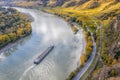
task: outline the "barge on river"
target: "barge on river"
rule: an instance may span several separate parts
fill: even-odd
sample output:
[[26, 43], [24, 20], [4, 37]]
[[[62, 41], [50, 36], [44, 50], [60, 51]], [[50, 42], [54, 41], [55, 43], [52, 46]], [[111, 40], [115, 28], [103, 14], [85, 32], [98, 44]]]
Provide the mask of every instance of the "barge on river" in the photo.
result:
[[43, 54], [41, 54], [34, 60], [34, 64], [38, 65], [50, 52], [54, 49], [54, 46], [53, 45], [49, 47], [44, 51], [41, 53]]

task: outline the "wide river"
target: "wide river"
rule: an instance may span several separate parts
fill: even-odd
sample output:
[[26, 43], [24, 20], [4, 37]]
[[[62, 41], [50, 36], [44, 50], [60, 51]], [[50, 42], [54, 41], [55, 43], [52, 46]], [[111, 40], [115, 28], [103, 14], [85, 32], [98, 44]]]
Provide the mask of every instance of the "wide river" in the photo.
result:
[[[42, 12], [43, 11], [33, 9], [29, 9], [17, 8], [20, 12], [29, 13], [34, 19], [34, 20], [31, 25], [32, 25], [32, 34], [16, 44], [16, 45], [1, 53], [0, 58], [0, 80], [64, 80], [67, 78], [71, 71], [73, 71], [79, 65], [80, 59], [79, 61], [80, 56], [84, 50], [85, 44], [84, 37], [81, 29], [75, 36], [73, 33], [71, 29], [69, 24], [67, 22], [60, 18], [50, 14]], [[38, 65], [34, 65], [33, 62], [36, 57], [41, 54], [41, 52], [45, 50], [46, 48], [50, 46], [50, 45], [54, 45], [55, 47], [49, 55]]]

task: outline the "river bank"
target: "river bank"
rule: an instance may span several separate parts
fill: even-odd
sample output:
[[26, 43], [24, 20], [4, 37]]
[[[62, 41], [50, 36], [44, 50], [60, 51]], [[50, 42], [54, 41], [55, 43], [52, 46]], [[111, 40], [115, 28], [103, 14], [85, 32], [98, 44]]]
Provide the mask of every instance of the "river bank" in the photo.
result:
[[[86, 38], [85, 38], [87, 42], [86, 47], [82, 55], [81, 57], [80, 55], [80, 65], [77, 69], [72, 72], [71, 73], [67, 79], [65, 80], [71, 80], [71, 79], [75, 80], [80, 78], [87, 70], [94, 59], [96, 51], [96, 45], [93, 35], [87, 28], [86, 26], [84, 29], [84, 32], [85, 30], [84, 34]], [[61, 17], [71, 24], [73, 24], [74, 21], [68, 20], [67, 19], [65, 16], [64, 14], [64, 16], [58, 13], [54, 13], [54, 12], [52, 13], [60, 17]], [[46, 12], [47, 12], [46, 8], [45, 11]], [[49, 9], [48, 12], [49, 14]]]
[[[22, 45], [16, 46], [14, 51], [9, 50], [10, 55], [9, 56], [5, 56], [6, 58], [2, 60], [1, 59], [0, 70], [0, 76], [2, 80], [19, 80], [20, 78], [20, 77], [24, 80], [30, 79], [31, 80], [46, 80], [44, 79], [51, 80], [65, 80], [66, 78], [70, 73], [72, 71], [78, 66], [79, 58], [81, 52], [82, 54], [83, 47], [82, 38], [83, 36], [81, 31], [79, 31], [79, 34], [74, 35], [70, 27], [65, 20], [59, 18], [55, 16], [47, 14], [39, 10], [20, 8], [16, 8], [20, 11], [26, 13], [30, 13], [34, 18], [35, 19], [32, 23], [32, 35], [30, 39], [28, 41], [25, 37], [23, 44], [22, 42]], [[26, 71], [31, 66], [33, 65], [33, 61], [40, 52], [47, 48], [47, 47], [52, 44], [56, 45], [55, 46], [55, 49], [36, 67], [27, 73], [26, 75], [22, 76], [25, 70]], [[71, 65], [72, 64], [74, 65]]]
[[[21, 13], [16, 10], [12, 8], [6, 7], [1, 7], [1, 12], [5, 13], [0, 15], [4, 16], [3, 15], [6, 16], [10, 17], [9, 18], [9, 20], [6, 20], [5, 19], [5, 17], [4, 17], [1, 19], [6, 21], [3, 22], [4, 24], [5, 22], [4, 26], [5, 24], [4, 29], [1, 24], [0, 27], [1, 25], [0, 36], [0, 43], [1, 41], [0, 46], [0, 54], [5, 51], [9, 49], [11, 47], [15, 46], [17, 42], [19, 42], [23, 40], [23, 38], [31, 34], [32, 30], [31, 25], [31, 23], [33, 20], [32, 16], [29, 15], [24, 13]], [[14, 27], [9, 27], [9, 26], [13, 26]], [[18, 18], [16, 17], [21, 16]], [[15, 27], [16, 25], [17, 27], [17, 28]], [[9, 15], [10, 14], [12, 15]]]
[[[6, 51], [7, 51], [17, 45], [19, 44], [17, 43], [21, 43], [24, 39], [25, 37], [23, 38], [22, 38], [18, 40], [15, 42], [7, 44], [7, 45], [0, 49], [0, 55]], [[32, 35], [30, 35], [26, 36], [27, 37]]]
[[[70, 22], [66, 20], [69, 26], [70, 25], [71, 26], [72, 22]], [[84, 63], [82, 63], [84, 66], [86, 59], [82, 60]], [[79, 71], [81, 69], [81, 67], [77, 68], [77, 71]], [[91, 54], [92, 53], [92, 49], [89, 54]], [[62, 18], [61, 17], [57, 15], [57, 17]], [[83, 52], [83, 54], [86, 54], [84, 52], [87, 52], [85, 51]], [[45, 12], [47, 11], [41, 10]], [[84, 35], [89, 36], [85, 34]], [[92, 48], [92, 45], [90, 47]], [[91, 35], [89, 35], [90, 37]], [[80, 57], [81, 60], [81, 57]], [[86, 49], [84, 48], [84, 49]], [[48, 12], [47, 12], [48, 13]], [[50, 14], [50, 13], [49, 14]], [[89, 34], [89, 33], [88, 33]], [[91, 39], [92, 40], [92, 39]], [[90, 56], [90, 55], [89, 55]]]
[[18, 41], [14, 43], [10, 43], [4, 47], [0, 49], [0, 54], [2, 54], [4, 52], [17, 45], [17, 43], [21, 42], [23, 39], [22, 39], [18, 40]]
[[[0, 10], [2, 13], [0, 14], [4, 17], [0, 17], [1, 21], [2, 19], [1, 23], [4, 23], [0, 25], [1, 26], [0, 29], [1, 27], [0, 32], [0, 49], [5, 50], [9, 47], [7, 46], [12, 46], [14, 44], [11, 44], [25, 37], [26, 36], [30, 35], [32, 31], [31, 24], [30, 20], [26, 18], [29, 17], [25, 15], [12, 8], [7, 8], [1, 7]], [[1, 48], [5, 47], [6, 45], [7, 47], [3, 49]], [[7, 20], [6, 18], [7, 16]]]

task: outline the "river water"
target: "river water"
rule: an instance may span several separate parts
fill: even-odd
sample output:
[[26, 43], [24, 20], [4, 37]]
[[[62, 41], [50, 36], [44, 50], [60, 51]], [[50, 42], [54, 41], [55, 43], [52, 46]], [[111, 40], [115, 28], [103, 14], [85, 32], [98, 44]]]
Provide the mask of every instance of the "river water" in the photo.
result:
[[[34, 21], [32, 23], [32, 34], [21, 41], [19, 42], [17, 42], [17, 44], [4, 52], [1, 53], [0, 58], [0, 80], [65, 80], [68, 76], [72, 70], [73, 71], [79, 64], [79, 60], [80, 56], [84, 49], [84, 43], [85, 43], [83, 34], [81, 29], [75, 36], [73, 33], [70, 27], [71, 26], [67, 24], [67, 22], [62, 19], [50, 14], [37, 10], [33, 9], [29, 9], [17, 8], [20, 12], [29, 13], [34, 19]], [[50, 45], [54, 45], [55, 47], [50, 54], [48, 54], [46, 58], [38, 65], [34, 65], [33, 62], [36, 57], [41, 54], [41, 52], [45, 50], [46, 48], [50, 46]]]

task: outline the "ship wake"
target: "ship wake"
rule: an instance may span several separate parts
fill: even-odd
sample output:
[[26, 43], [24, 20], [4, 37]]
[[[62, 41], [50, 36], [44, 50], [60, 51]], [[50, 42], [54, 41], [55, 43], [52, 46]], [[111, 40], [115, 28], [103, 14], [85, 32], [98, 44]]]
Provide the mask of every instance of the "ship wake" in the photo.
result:
[[29, 71], [33, 69], [36, 65], [37, 64], [35, 64], [31, 66], [25, 70], [23, 74], [20, 78], [19, 80], [23, 80], [23, 79], [27, 74]]

